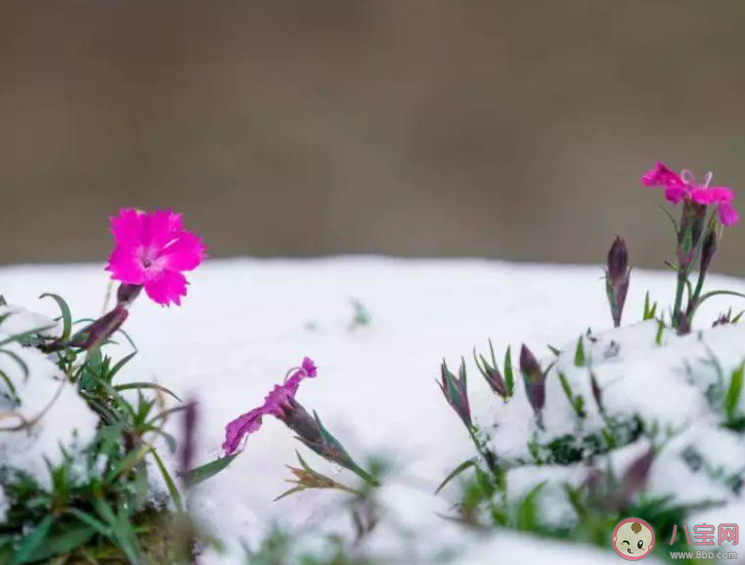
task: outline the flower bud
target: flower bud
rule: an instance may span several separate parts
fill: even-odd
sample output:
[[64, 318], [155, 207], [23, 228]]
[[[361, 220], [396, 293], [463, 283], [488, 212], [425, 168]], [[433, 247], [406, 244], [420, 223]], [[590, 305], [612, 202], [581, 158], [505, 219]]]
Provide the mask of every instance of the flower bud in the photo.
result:
[[68, 344], [73, 347], [79, 347], [86, 350], [91, 349], [102, 344], [109, 339], [112, 334], [117, 331], [128, 317], [128, 311], [123, 306], [118, 306], [74, 335]]
[[619, 502], [623, 505], [630, 503], [636, 493], [646, 484], [655, 456], [655, 449], [650, 447], [647, 451], [634, 461], [625, 472], [621, 480], [618, 493]]
[[441, 382], [438, 383], [448, 403], [458, 415], [466, 426], [470, 429], [472, 428], [472, 421], [470, 411], [470, 406], [467, 393], [466, 370], [464, 361], [462, 361], [459, 373], [459, 378], [450, 372], [444, 360], [441, 366]]
[[606, 273], [606, 292], [610, 307], [615, 328], [620, 326], [621, 319], [630, 281], [630, 270], [628, 264], [628, 250], [624, 239], [620, 237], [616, 237], [608, 253]]
[[139, 295], [143, 287], [142, 285], [122, 284], [117, 288], [117, 299], [118, 305], [129, 306]]
[[290, 429], [294, 431], [303, 442], [309, 445], [320, 445], [323, 443], [318, 424], [314, 418], [294, 399], [290, 398], [281, 406], [282, 412], [277, 417], [286, 424]]
[[522, 373], [529, 401], [536, 415], [540, 418], [541, 413], [545, 405], [545, 374], [532, 352], [524, 345], [522, 345], [520, 356], [520, 369]]
[[601, 414], [605, 412], [602, 396], [602, 389], [601, 389], [596, 376], [594, 372], [590, 371], [591, 391], [595, 402]]
[[717, 250], [719, 236], [718, 232], [715, 228], [709, 230], [702, 247], [700, 265], [700, 270], [702, 275], [706, 273], [710, 265]]

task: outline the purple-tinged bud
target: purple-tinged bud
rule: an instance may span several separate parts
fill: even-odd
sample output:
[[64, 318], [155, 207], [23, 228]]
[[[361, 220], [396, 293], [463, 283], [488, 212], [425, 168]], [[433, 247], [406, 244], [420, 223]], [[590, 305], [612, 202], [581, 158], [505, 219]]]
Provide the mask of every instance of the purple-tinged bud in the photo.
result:
[[610, 279], [615, 282], [619, 281], [626, 277], [628, 272], [628, 250], [625, 240], [621, 237], [617, 235], [608, 253], [607, 264], [607, 274]]
[[142, 290], [143, 286], [141, 285], [121, 284], [117, 290], [117, 301], [119, 306], [129, 306], [138, 297]]
[[628, 264], [628, 250], [625, 241], [622, 237], [618, 236], [615, 239], [608, 253], [606, 273], [606, 292], [610, 307], [615, 327], [619, 327], [628, 291], [630, 280], [630, 270]]
[[709, 229], [709, 230], [702, 247], [700, 265], [700, 271], [703, 277], [707, 271], [717, 250], [718, 244], [719, 234], [716, 228]]
[[441, 381], [438, 383], [448, 403], [459, 416], [468, 429], [472, 429], [472, 422], [467, 391], [467, 384], [465, 362], [462, 361], [459, 372], [459, 378], [450, 372], [444, 360], [441, 366]]
[[722, 326], [720, 325], [734, 324], [738, 323], [745, 311], [741, 312], [733, 317], [732, 309], [731, 308], [725, 313], [721, 313], [717, 319], [712, 325], [712, 327]]
[[686, 201], [683, 206], [683, 210], [678, 232], [678, 241], [677, 256], [679, 267], [683, 274], [687, 275], [692, 265], [705, 224], [706, 214], [706, 206], [694, 203], [690, 201]]
[[279, 406], [280, 411], [275, 414], [277, 418], [284, 422], [287, 426], [297, 434], [297, 438], [309, 448], [322, 457], [355, 473], [372, 486], [379, 486], [378, 482], [355, 462], [343, 446], [324, 426], [316, 414], [311, 415], [293, 398], [285, 398]]
[[524, 345], [522, 345], [520, 356], [520, 368], [524, 381], [529, 401], [537, 417], [539, 418], [545, 405], [545, 379], [546, 375], [532, 352]]
[[317, 421], [298, 402], [289, 397], [281, 406], [281, 412], [277, 417], [282, 421], [292, 430], [293, 430], [302, 441], [308, 445], [316, 445], [320, 447], [323, 442], [321, 433]]
[[605, 410], [602, 397], [602, 390], [599, 385], [597, 378], [594, 372], [590, 371], [591, 391], [595, 402], [601, 414], [604, 414]]
[[496, 394], [503, 398], [507, 397], [506, 385], [503, 377], [496, 367], [488, 366], [484, 368], [484, 373], [482, 373], [490, 387]]
[[79, 347], [87, 350], [99, 346], [108, 340], [112, 334], [118, 330], [128, 317], [128, 312], [125, 307], [118, 306], [77, 333], [71, 338], [69, 345], [73, 347]]
[[[479, 370], [482, 375], [493, 392], [502, 398], [506, 400], [509, 396], [506, 383], [503, 376], [496, 365], [492, 366], [483, 356], [477, 355], [474, 349], [474, 359]], [[493, 349], [492, 351], [492, 358], [493, 356]]]
[[617, 499], [621, 505], [626, 505], [631, 502], [636, 493], [646, 484], [655, 455], [655, 449], [650, 447], [644, 454], [635, 460], [625, 472], [620, 482]]

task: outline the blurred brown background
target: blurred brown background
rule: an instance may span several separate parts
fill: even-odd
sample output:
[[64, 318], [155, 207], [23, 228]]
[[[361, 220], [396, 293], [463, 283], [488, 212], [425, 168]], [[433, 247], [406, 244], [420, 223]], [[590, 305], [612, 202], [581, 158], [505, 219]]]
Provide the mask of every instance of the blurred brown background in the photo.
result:
[[[111, 246], [105, 219], [120, 206], [169, 207], [185, 212], [188, 226], [204, 235], [212, 255], [305, 256], [344, 253], [379, 253], [409, 256], [482, 256], [527, 261], [600, 262], [615, 233], [627, 235], [635, 265], [656, 266], [672, 255], [672, 230], [659, 208], [661, 193], [639, 189], [638, 177], [657, 159], [699, 171], [714, 169], [716, 182], [745, 190], [745, 33], [745, 4], [740, 0], [64, 0], [0, 0], [0, 263], [29, 262], [103, 261]], [[745, 225], [730, 230], [717, 265], [720, 270], [745, 276]]]

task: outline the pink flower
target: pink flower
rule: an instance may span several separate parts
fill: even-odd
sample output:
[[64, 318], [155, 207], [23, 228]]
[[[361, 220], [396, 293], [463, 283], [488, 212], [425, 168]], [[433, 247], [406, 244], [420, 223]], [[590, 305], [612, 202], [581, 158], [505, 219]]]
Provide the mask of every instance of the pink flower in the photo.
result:
[[718, 214], [722, 224], [729, 226], [738, 222], [739, 215], [732, 205], [734, 195], [732, 189], [725, 187], [708, 187], [712, 177], [712, 173], [707, 173], [704, 184], [698, 184], [693, 174], [687, 170], [683, 170], [679, 175], [662, 163], [657, 162], [656, 167], [647, 172], [641, 179], [643, 185], [651, 187], [663, 187], [665, 191], [665, 197], [671, 203], [676, 204], [682, 201], [693, 202], [704, 206], [717, 205]]
[[165, 305], [172, 303], [180, 305], [181, 297], [187, 294], [187, 281], [182, 272], [195, 269], [206, 256], [206, 247], [198, 236], [183, 229], [181, 215], [165, 210], [148, 213], [132, 209], [121, 209], [118, 216], [111, 217], [110, 224], [116, 246], [110, 257], [106, 270], [110, 272], [112, 279], [128, 284], [144, 286], [147, 295], [158, 304]]
[[265, 397], [263, 405], [244, 414], [229, 423], [226, 427], [226, 436], [222, 447], [228, 456], [237, 450], [243, 437], [259, 430], [262, 425], [263, 416], [270, 415], [283, 420], [287, 411], [293, 409], [293, 402], [301, 381], [305, 378], [314, 378], [317, 374], [317, 369], [313, 361], [309, 357], [304, 357], [301, 368], [295, 369], [282, 385], [276, 385]]

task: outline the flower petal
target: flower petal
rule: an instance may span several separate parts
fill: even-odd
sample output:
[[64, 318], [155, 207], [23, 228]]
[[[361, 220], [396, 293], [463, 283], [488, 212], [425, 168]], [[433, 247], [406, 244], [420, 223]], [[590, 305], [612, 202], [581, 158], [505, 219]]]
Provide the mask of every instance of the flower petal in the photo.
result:
[[134, 209], [120, 209], [118, 216], [112, 216], [110, 219], [110, 228], [117, 246], [129, 249], [141, 246], [142, 244], [147, 218], [146, 214]]
[[159, 254], [159, 262], [164, 268], [179, 271], [187, 271], [195, 269], [202, 261], [206, 256], [206, 247], [202, 242], [201, 238], [190, 232], [184, 231], [171, 243], [167, 245]]
[[181, 214], [175, 213], [169, 210], [159, 210], [147, 215], [147, 220], [144, 231], [143, 244], [149, 248], [159, 249], [164, 247], [175, 239], [183, 232], [182, 219]]
[[229, 455], [236, 451], [243, 437], [259, 430], [262, 425], [262, 417], [266, 414], [263, 406], [252, 410], [232, 421], [227, 425], [225, 430], [226, 434], [222, 447], [226, 454]]
[[669, 187], [665, 189], [665, 196], [666, 200], [674, 204], [678, 203], [684, 199], [689, 192], [683, 187]]
[[710, 202], [723, 203], [727, 203], [732, 201], [734, 197], [734, 192], [731, 188], [722, 186], [717, 186], [711, 187], [705, 190], [709, 193]]
[[294, 398], [301, 381], [306, 378], [315, 378], [317, 374], [317, 369], [313, 361], [306, 356], [303, 360], [301, 368], [296, 370], [283, 384], [283, 388], [289, 393], [291, 398]]
[[187, 295], [187, 282], [184, 275], [176, 271], [147, 269], [147, 278], [144, 283], [144, 287], [147, 294], [152, 300], [159, 304], [167, 306], [171, 303], [179, 305], [181, 297]]
[[739, 221], [739, 214], [729, 202], [723, 202], [718, 205], [718, 211], [719, 217], [722, 223], [727, 226], [731, 226], [735, 224]]
[[680, 176], [662, 163], [658, 162], [655, 167], [643, 175], [641, 181], [643, 185], [653, 187], [651, 186], [656, 186], [668, 188], [678, 187], [679, 188], [685, 188], [686, 184]]
[[126, 247], [116, 247], [109, 258], [109, 261], [105, 269], [111, 273], [111, 278], [118, 281], [128, 284], [142, 284], [146, 278], [146, 272], [134, 249]]

